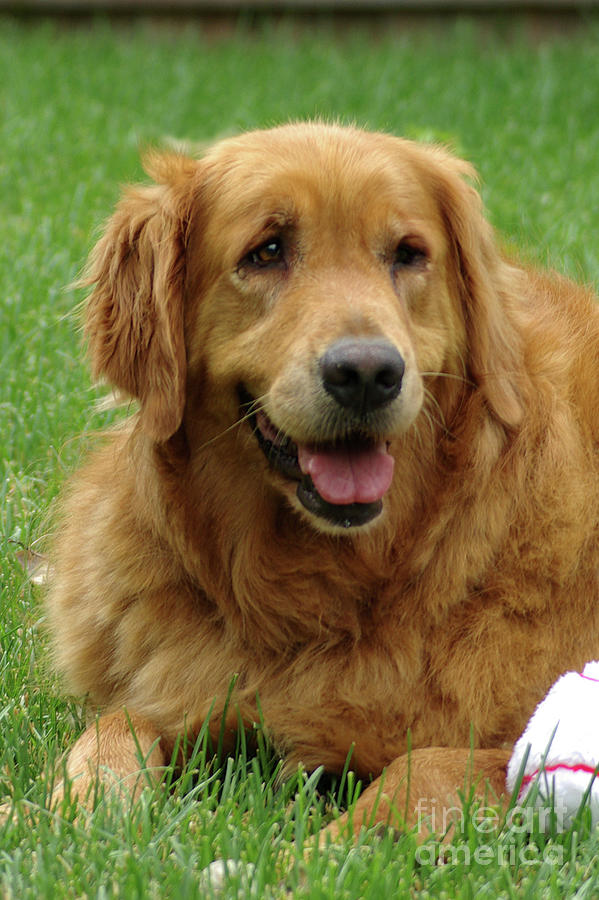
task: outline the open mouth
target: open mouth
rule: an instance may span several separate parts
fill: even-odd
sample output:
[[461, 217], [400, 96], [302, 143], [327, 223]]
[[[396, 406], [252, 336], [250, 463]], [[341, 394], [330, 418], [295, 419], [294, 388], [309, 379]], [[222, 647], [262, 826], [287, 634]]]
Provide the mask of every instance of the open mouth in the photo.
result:
[[381, 513], [383, 506], [382, 498], [391, 484], [394, 462], [386, 443], [355, 433], [345, 439], [323, 444], [299, 444], [280, 431], [257, 405], [245, 388], [239, 388], [242, 415], [247, 417], [259, 445], [272, 468], [288, 479], [297, 483], [296, 495], [304, 507], [314, 515], [338, 527], [349, 528], [365, 525]]

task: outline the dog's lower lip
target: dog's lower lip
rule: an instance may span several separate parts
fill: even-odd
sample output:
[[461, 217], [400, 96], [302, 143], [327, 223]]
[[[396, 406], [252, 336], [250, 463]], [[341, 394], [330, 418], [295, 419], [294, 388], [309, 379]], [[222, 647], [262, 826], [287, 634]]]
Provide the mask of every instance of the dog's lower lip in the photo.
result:
[[382, 511], [383, 504], [381, 500], [370, 503], [356, 503], [344, 505], [331, 504], [324, 500], [316, 490], [309, 475], [303, 477], [297, 488], [297, 497], [305, 508], [312, 513], [334, 525], [347, 529], [364, 525], [376, 518]]

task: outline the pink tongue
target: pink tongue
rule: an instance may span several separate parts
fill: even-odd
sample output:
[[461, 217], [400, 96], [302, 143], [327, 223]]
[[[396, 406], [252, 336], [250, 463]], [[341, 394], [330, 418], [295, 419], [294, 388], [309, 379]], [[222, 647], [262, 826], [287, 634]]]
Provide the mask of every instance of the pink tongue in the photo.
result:
[[317, 450], [304, 445], [298, 445], [298, 460], [302, 473], [310, 475], [317, 491], [324, 500], [332, 504], [343, 505], [355, 503], [370, 503], [381, 499], [390, 486], [393, 474], [394, 460], [383, 444], [367, 449], [352, 449], [345, 447]]

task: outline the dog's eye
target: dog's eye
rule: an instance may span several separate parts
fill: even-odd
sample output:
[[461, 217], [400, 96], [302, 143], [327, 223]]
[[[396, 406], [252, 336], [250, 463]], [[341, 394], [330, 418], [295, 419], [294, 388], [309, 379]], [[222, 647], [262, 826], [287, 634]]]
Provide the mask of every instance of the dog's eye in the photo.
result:
[[426, 261], [427, 257], [426, 253], [422, 248], [409, 243], [403, 240], [397, 247], [394, 254], [393, 263], [394, 267], [400, 268], [411, 267]]
[[248, 262], [257, 267], [262, 268], [277, 264], [283, 261], [283, 246], [281, 241], [277, 238], [272, 238], [250, 252], [247, 257]]

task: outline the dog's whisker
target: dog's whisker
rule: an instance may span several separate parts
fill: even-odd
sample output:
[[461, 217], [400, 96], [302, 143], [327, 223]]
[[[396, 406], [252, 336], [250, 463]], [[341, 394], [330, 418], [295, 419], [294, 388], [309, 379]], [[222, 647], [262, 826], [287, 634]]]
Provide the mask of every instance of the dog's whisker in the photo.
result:
[[[439, 414], [439, 420], [437, 420], [437, 424], [445, 431], [449, 433], [447, 428], [443, 411], [436, 397], [429, 389], [425, 388], [424, 391], [427, 404], [432, 404]], [[430, 405], [427, 410], [430, 414]]]
[[430, 371], [424, 371], [419, 374], [423, 377], [453, 379], [471, 387], [476, 387], [476, 384], [469, 379], [463, 376], [454, 373]]
[[276, 433], [275, 440], [275, 444], [279, 445], [284, 443], [288, 436], [282, 429], [278, 428]]
[[[431, 437], [434, 443], [435, 438], [436, 430], [435, 426], [438, 426], [438, 423], [436, 422], [428, 409], [424, 408], [423, 411], [425, 419], [430, 429]], [[423, 436], [421, 432], [418, 432], [419, 439], [422, 449], [424, 445], [423, 442]]]
[[264, 397], [253, 400], [247, 413], [241, 416], [221, 432], [199, 446], [198, 453], [221, 439], [244, 423], [248, 421], [259, 412], [264, 411]]

